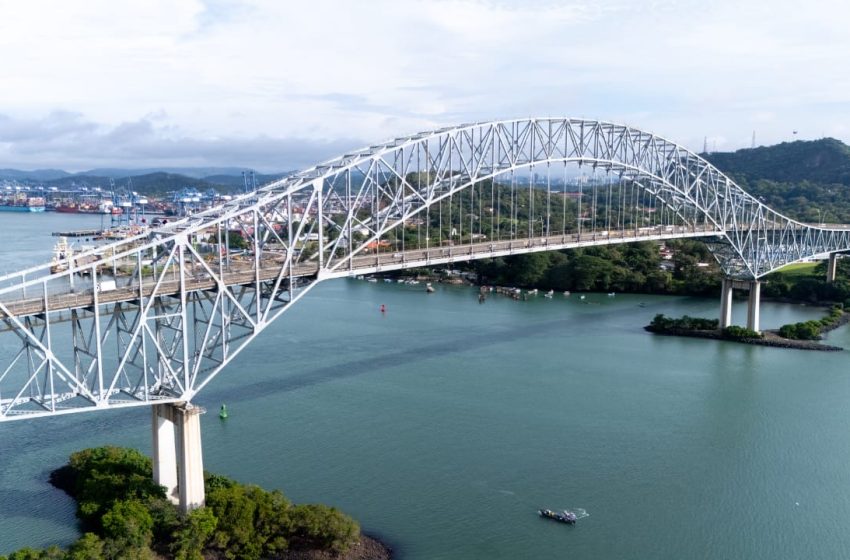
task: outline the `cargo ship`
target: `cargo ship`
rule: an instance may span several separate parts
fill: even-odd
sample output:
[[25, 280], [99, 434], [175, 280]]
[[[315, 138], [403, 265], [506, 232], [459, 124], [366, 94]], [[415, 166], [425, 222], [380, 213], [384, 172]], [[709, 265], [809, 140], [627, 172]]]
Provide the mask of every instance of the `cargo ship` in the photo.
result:
[[107, 214], [114, 213], [114, 208], [109, 204], [102, 203], [97, 205], [90, 203], [63, 202], [55, 206], [54, 211], [61, 213], [73, 213], [96, 214]]
[[30, 198], [21, 198], [0, 200], [0, 211], [13, 212], [45, 212], [45, 202], [43, 198], [37, 197], [32, 197]]

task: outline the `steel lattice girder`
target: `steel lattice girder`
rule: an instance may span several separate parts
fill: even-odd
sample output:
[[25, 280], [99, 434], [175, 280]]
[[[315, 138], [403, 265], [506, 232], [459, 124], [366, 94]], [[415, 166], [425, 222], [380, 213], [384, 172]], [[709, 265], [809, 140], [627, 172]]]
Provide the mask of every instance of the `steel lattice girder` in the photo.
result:
[[[588, 120], [547, 118], [477, 123], [417, 134], [355, 151], [280, 180], [211, 209], [74, 257], [61, 272], [45, 265], [0, 277], [0, 321], [20, 342], [0, 357], [0, 420], [191, 399], [259, 333], [321, 280], [379, 271], [578, 246], [682, 237], [704, 238], [725, 273], [732, 278], [756, 279], [793, 261], [850, 249], [850, 230], [816, 227], [794, 221], [765, 206], [696, 154], [658, 136], [622, 125]], [[663, 230], [642, 231], [638, 228], [581, 235], [582, 212], [578, 212], [578, 232], [544, 233], [529, 212], [528, 240], [496, 239], [431, 248], [427, 232], [424, 246], [392, 254], [370, 250], [390, 233], [424, 217], [454, 196], [471, 196], [482, 184], [516, 174], [568, 163], [616, 177], [618, 189], [631, 188], [638, 207], [670, 217]], [[247, 251], [238, 255], [229, 249], [234, 230], [244, 238]], [[214, 257], [200, 250], [201, 239], [217, 249]]]

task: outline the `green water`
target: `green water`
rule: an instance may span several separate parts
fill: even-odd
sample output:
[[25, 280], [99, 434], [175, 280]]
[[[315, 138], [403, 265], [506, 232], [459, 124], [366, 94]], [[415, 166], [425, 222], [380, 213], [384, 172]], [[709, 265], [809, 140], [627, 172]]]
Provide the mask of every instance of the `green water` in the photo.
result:
[[[285, 492], [293, 500], [333, 503], [358, 518], [364, 527], [393, 544], [402, 560], [556, 558], [616, 559], [743, 558], [753, 559], [850, 557], [850, 532], [843, 527], [850, 513], [850, 354], [814, 353], [647, 335], [641, 328], [657, 313], [715, 316], [719, 302], [704, 299], [596, 294], [519, 302], [496, 296], [479, 305], [474, 289], [437, 286], [436, 294], [425, 295], [423, 287], [347, 280], [323, 283], [266, 332], [203, 392], [198, 402], [211, 412], [203, 417], [205, 468]], [[146, 409], [16, 422], [0, 425], [0, 553], [22, 546], [70, 542], [76, 535], [72, 501], [45, 483], [47, 472], [80, 447], [109, 443], [149, 449], [149, 418]], [[767, 327], [821, 315], [821, 311], [798, 306], [763, 304], [762, 324]], [[585, 508], [590, 515], [572, 528], [537, 518], [539, 508]], [[850, 348], [849, 329], [832, 332], [828, 342]], [[221, 422], [216, 412], [226, 402], [230, 418]], [[735, 317], [743, 322], [743, 304], [738, 304]], [[45, 239], [43, 259], [53, 242]]]

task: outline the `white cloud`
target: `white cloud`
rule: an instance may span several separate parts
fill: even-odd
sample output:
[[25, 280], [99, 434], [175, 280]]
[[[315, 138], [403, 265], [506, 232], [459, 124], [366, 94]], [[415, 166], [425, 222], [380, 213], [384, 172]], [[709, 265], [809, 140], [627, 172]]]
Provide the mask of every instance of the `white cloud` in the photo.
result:
[[[850, 121], [850, 35], [843, 30], [850, 8], [840, 0], [811, 0], [804, 8], [789, 0], [761, 1], [645, 0], [501, 1], [465, 0], [280, 1], [176, 0], [126, 1], [0, 0], [0, 67], [4, 68], [0, 97], [1, 126], [25, 136], [27, 126], [57, 132], [40, 136], [46, 148], [39, 154], [28, 141], [0, 131], [0, 164], [68, 166], [128, 163], [174, 165], [175, 151], [154, 147], [180, 145], [198, 148], [204, 164], [236, 164], [246, 145], [258, 150], [246, 164], [283, 169], [343, 140], [359, 145], [431, 127], [479, 119], [534, 115], [571, 115], [624, 121], [701, 149], [704, 136], [729, 139], [720, 148], [748, 146], [753, 127], [762, 143], [787, 139], [794, 128], [805, 138], [829, 133], [850, 141], [845, 123]], [[77, 139], [104, 148], [98, 139], [122, 144], [93, 151], [62, 141], [76, 125], [88, 127]], [[279, 149], [263, 151], [260, 138]], [[210, 147], [234, 145], [232, 153]], [[296, 154], [300, 142], [309, 147]]]

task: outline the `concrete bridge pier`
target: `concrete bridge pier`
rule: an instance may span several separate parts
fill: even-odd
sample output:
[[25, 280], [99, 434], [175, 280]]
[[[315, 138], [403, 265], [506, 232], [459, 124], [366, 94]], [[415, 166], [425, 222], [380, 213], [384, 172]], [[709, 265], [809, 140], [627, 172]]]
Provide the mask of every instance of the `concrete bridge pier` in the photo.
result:
[[721, 307], [719, 325], [721, 329], [725, 328], [731, 325], [733, 292], [733, 281], [729, 278], [723, 278], [721, 286]]
[[200, 416], [204, 409], [185, 402], [170, 404], [160, 404], [152, 406], [153, 466], [154, 481], [166, 488], [167, 497], [185, 513], [204, 505], [204, 488]]
[[830, 253], [828, 262], [827, 271], [827, 282], [833, 282], [836, 280], [837, 266], [837, 259], [838, 253]]
[[749, 291], [747, 314], [747, 328], [760, 333], [760, 281], [756, 280], [746, 281], [736, 280], [729, 278], [723, 278], [721, 289], [721, 305], [719, 325], [721, 329], [732, 325], [732, 310], [733, 294], [735, 289], [742, 289]]
[[748, 312], [747, 313], [747, 328], [756, 332], [760, 332], [760, 281], [754, 280], [749, 282]]

